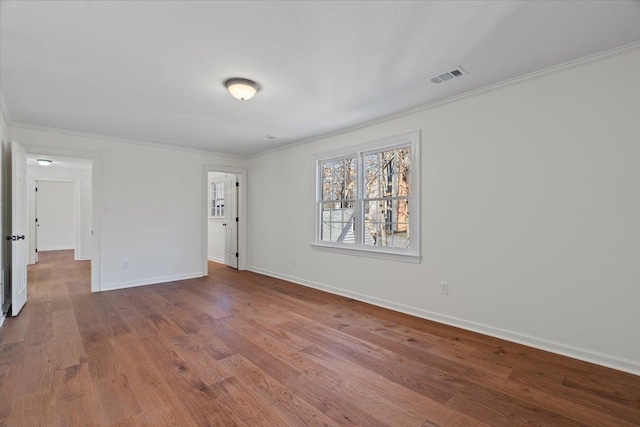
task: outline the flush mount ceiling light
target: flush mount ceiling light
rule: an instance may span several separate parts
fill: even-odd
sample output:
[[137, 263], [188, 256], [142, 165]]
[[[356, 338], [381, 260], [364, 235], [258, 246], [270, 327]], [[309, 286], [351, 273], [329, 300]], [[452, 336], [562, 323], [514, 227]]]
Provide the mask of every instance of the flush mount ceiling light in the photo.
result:
[[52, 161], [47, 159], [36, 159], [37, 163], [42, 166], [48, 166], [52, 164]]
[[257, 83], [251, 80], [242, 78], [231, 78], [223, 82], [225, 86], [231, 94], [231, 95], [240, 100], [247, 100], [251, 98], [259, 91], [260, 87]]

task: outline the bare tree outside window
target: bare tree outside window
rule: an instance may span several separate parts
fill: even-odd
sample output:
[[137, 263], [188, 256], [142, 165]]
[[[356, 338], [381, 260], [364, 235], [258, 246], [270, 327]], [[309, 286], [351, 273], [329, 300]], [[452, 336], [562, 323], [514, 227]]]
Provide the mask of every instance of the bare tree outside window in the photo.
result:
[[313, 245], [327, 250], [354, 250], [363, 254], [376, 252], [378, 258], [404, 258], [412, 262], [420, 259], [419, 188], [420, 183], [419, 156], [420, 132], [415, 132], [387, 138], [321, 156], [314, 156], [316, 167], [316, 238]]
[[410, 243], [409, 224], [409, 196], [411, 192], [411, 149], [408, 147], [399, 149], [366, 154], [364, 159], [365, 175], [365, 192], [363, 200], [364, 224], [364, 244], [404, 248], [408, 248]]
[[331, 242], [353, 242], [354, 236], [354, 228], [355, 202], [357, 195], [357, 158], [345, 158], [338, 160], [322, 162], [322, 203], [321, 207], [322, 219], [321, 240]]

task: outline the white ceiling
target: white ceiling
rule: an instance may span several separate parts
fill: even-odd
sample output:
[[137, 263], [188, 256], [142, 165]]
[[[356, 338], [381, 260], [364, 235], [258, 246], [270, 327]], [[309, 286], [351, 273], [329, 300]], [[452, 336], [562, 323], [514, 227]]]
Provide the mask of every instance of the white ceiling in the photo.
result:
[[[310, 138], [580, 58], [640, 41], [640, 1], [572, 1], [340, 2], [290, 2], [86, 1], [64, 2], [50, 1], [1, 2], [0, 84], [12, 122], [182, 146], [244, 156]], [[243, 102], [231, 97], [221, 83], [228, 77], [244, 77], [256, 80], [264, 88], [251, 100]], [[436, 86], [428, 78], [460, 65], [470, 74]], [[274, 142], [260, 139], [268, 133], [279, 137]]]

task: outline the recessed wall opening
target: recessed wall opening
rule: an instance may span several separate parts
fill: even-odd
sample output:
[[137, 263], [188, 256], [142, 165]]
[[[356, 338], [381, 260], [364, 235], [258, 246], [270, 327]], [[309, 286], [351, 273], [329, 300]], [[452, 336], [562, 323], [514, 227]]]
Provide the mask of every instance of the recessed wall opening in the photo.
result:
[[[72, 288], [66, 290], [75, 293], [91, 292], [92, 223], [92, 160], [57, 156], [46, 156], [39, 154], [27, 154], [27, 209], [28, 215], [27, 224], [28, 268], [27, 275], [34, 274], [43, 269], [72, 269], [76, 275]], [[52, 161], [50, 165], [44, 166], [36, 160], [46, 158]]]
[[228, 166], [203, 165], [203, 173], [202, 177], [203, 189], [202, 233], [203, 275], [208, 276], [210, 263], [222, 264], [238, 270], [246, 270], [247, 241], [246, 194], [246, 169]]
[[239, 220], [238, 213], [238, 177], [235, 173], [216, 172], [209, 171], [207, 183], [208, 194], [207, 249], [207, 261], [225, 264], [233, 268], [238, 268], [238, 224]]

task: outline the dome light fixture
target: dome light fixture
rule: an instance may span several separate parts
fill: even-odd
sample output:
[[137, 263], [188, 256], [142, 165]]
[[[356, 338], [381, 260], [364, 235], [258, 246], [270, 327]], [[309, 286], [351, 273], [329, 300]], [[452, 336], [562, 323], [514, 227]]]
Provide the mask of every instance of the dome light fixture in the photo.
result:
[[42, 166], [49, 166], [53, 163], [52, 160], [46, 159], [36, 159], [37, 163]]
[[251, 98], [260, 90], [260, 86], [255, 82], [251, 80], [243, 78], [230, 78], [225, 81], [224, 84], [227, 89], [231, 94], [231, 95], [240, 100], [247, 100]]

